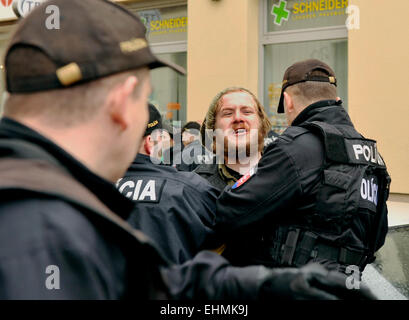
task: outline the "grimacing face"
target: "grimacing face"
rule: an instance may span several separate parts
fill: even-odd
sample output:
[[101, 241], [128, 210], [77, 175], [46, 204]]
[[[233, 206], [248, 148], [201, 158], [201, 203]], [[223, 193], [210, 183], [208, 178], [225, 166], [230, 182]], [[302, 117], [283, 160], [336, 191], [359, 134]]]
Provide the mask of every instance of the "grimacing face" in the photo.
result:
[[[221, 106], [216, 112], [215, 124], [216, 136], [223, 134], [224, 138], [223, 140], [215, 139], [218, 141], [224, 141], [224, 148], [226, 154], [229, 144], [237, 150], [246, 150], [246, 154], [249, 152], [251, 143], [258, 143], [260, 131], [261, 121], [258, 112], [256, 103], [251, 95], [243, 91], [235, 91], [237, 92], [226, 93], [221, 99]], [[254, 149], [258, 151], [258, 146]]]

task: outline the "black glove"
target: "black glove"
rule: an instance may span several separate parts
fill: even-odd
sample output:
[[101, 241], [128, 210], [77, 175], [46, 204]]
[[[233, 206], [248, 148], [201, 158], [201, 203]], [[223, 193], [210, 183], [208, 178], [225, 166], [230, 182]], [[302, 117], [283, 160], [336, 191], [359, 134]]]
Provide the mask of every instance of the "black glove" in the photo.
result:
[[259, 297], [261, 300], [275, 298], [273, 299], [292, 300], [311, 300], [315, 299], [322, 300], [375, 300], [376, 298], [364, 284], [360, 283], [360, 289], [348, 289], [346, 285], [347, 275], [336, 271], [329, 271], [319, 264], [312, 263], [300, 268], [292, 268], [272, 269], [271, 278], [266, 281], [261, 288]]

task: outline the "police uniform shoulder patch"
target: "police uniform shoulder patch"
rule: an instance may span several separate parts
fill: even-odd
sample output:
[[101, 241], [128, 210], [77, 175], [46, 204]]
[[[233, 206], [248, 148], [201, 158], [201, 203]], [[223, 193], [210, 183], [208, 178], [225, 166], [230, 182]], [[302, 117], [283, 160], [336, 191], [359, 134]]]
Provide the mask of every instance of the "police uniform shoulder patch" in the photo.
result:
[[250, 168], [249, 172], [244, 175], [233, 185], [231, 189], [236, 189], [242, 185], [247, 181], [256, 173], [257, 169], [257, 167], [255, 167], [251, 169]]
[[374, 175], [369, 175], [365, 174], [361, 181], [360, 188], [360, 200], [359, 205], [361, 208], [365, 208], [375, 213], [377, 212], [378, 198], [379, 198], [378, 193], [379, 186], [378, 185], [378, 178]]
[[385, 167], [385, 164], [377, 149], [376, 141], [367, 139], [349, 139], [344, 141], [345, 143], [349, 158], [351, 163], [361, 164], [365, 164], [374, 165], [380, 167]]
[[159, 203], [160, 201], [163, 189], [166, 183], [166, 179], [153, 178], [143, 177], [126, 177], [119, 180], [116, 185], [118, 189], [123, 195], [132, 200], [138, 202], [144, 202]]

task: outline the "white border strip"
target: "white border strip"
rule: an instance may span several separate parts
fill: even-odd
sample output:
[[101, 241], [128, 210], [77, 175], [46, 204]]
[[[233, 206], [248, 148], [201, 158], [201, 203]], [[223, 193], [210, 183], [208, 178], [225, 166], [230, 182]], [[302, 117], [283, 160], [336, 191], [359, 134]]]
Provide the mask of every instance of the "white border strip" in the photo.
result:
[[150, 46], [154, 54], [171, 53], [183, 52], [187, 52], [187, 40], [183, 41], [168, 42], [154, 43], [150, 43]]

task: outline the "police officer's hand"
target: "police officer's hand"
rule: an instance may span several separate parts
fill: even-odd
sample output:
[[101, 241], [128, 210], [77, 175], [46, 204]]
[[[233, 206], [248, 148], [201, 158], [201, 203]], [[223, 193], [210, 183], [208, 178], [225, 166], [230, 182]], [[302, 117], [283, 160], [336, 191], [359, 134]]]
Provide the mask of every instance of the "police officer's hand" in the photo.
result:
[[301, 268], [285, 268], [272, 270], [271, 278], [263, 284], [260, 294], [260, 299], [286, 299], [309, 300], [315, 299], [322, 300], [336, 300], [340, 299], [351, 300], [374, 300], [376, 298], [364, 284], [360, 283], [360, 289], [348, 289], [346, 284], [347, 276], [339, 272], [326, 270], [324, 267], [318, 264], [309, 264]]

